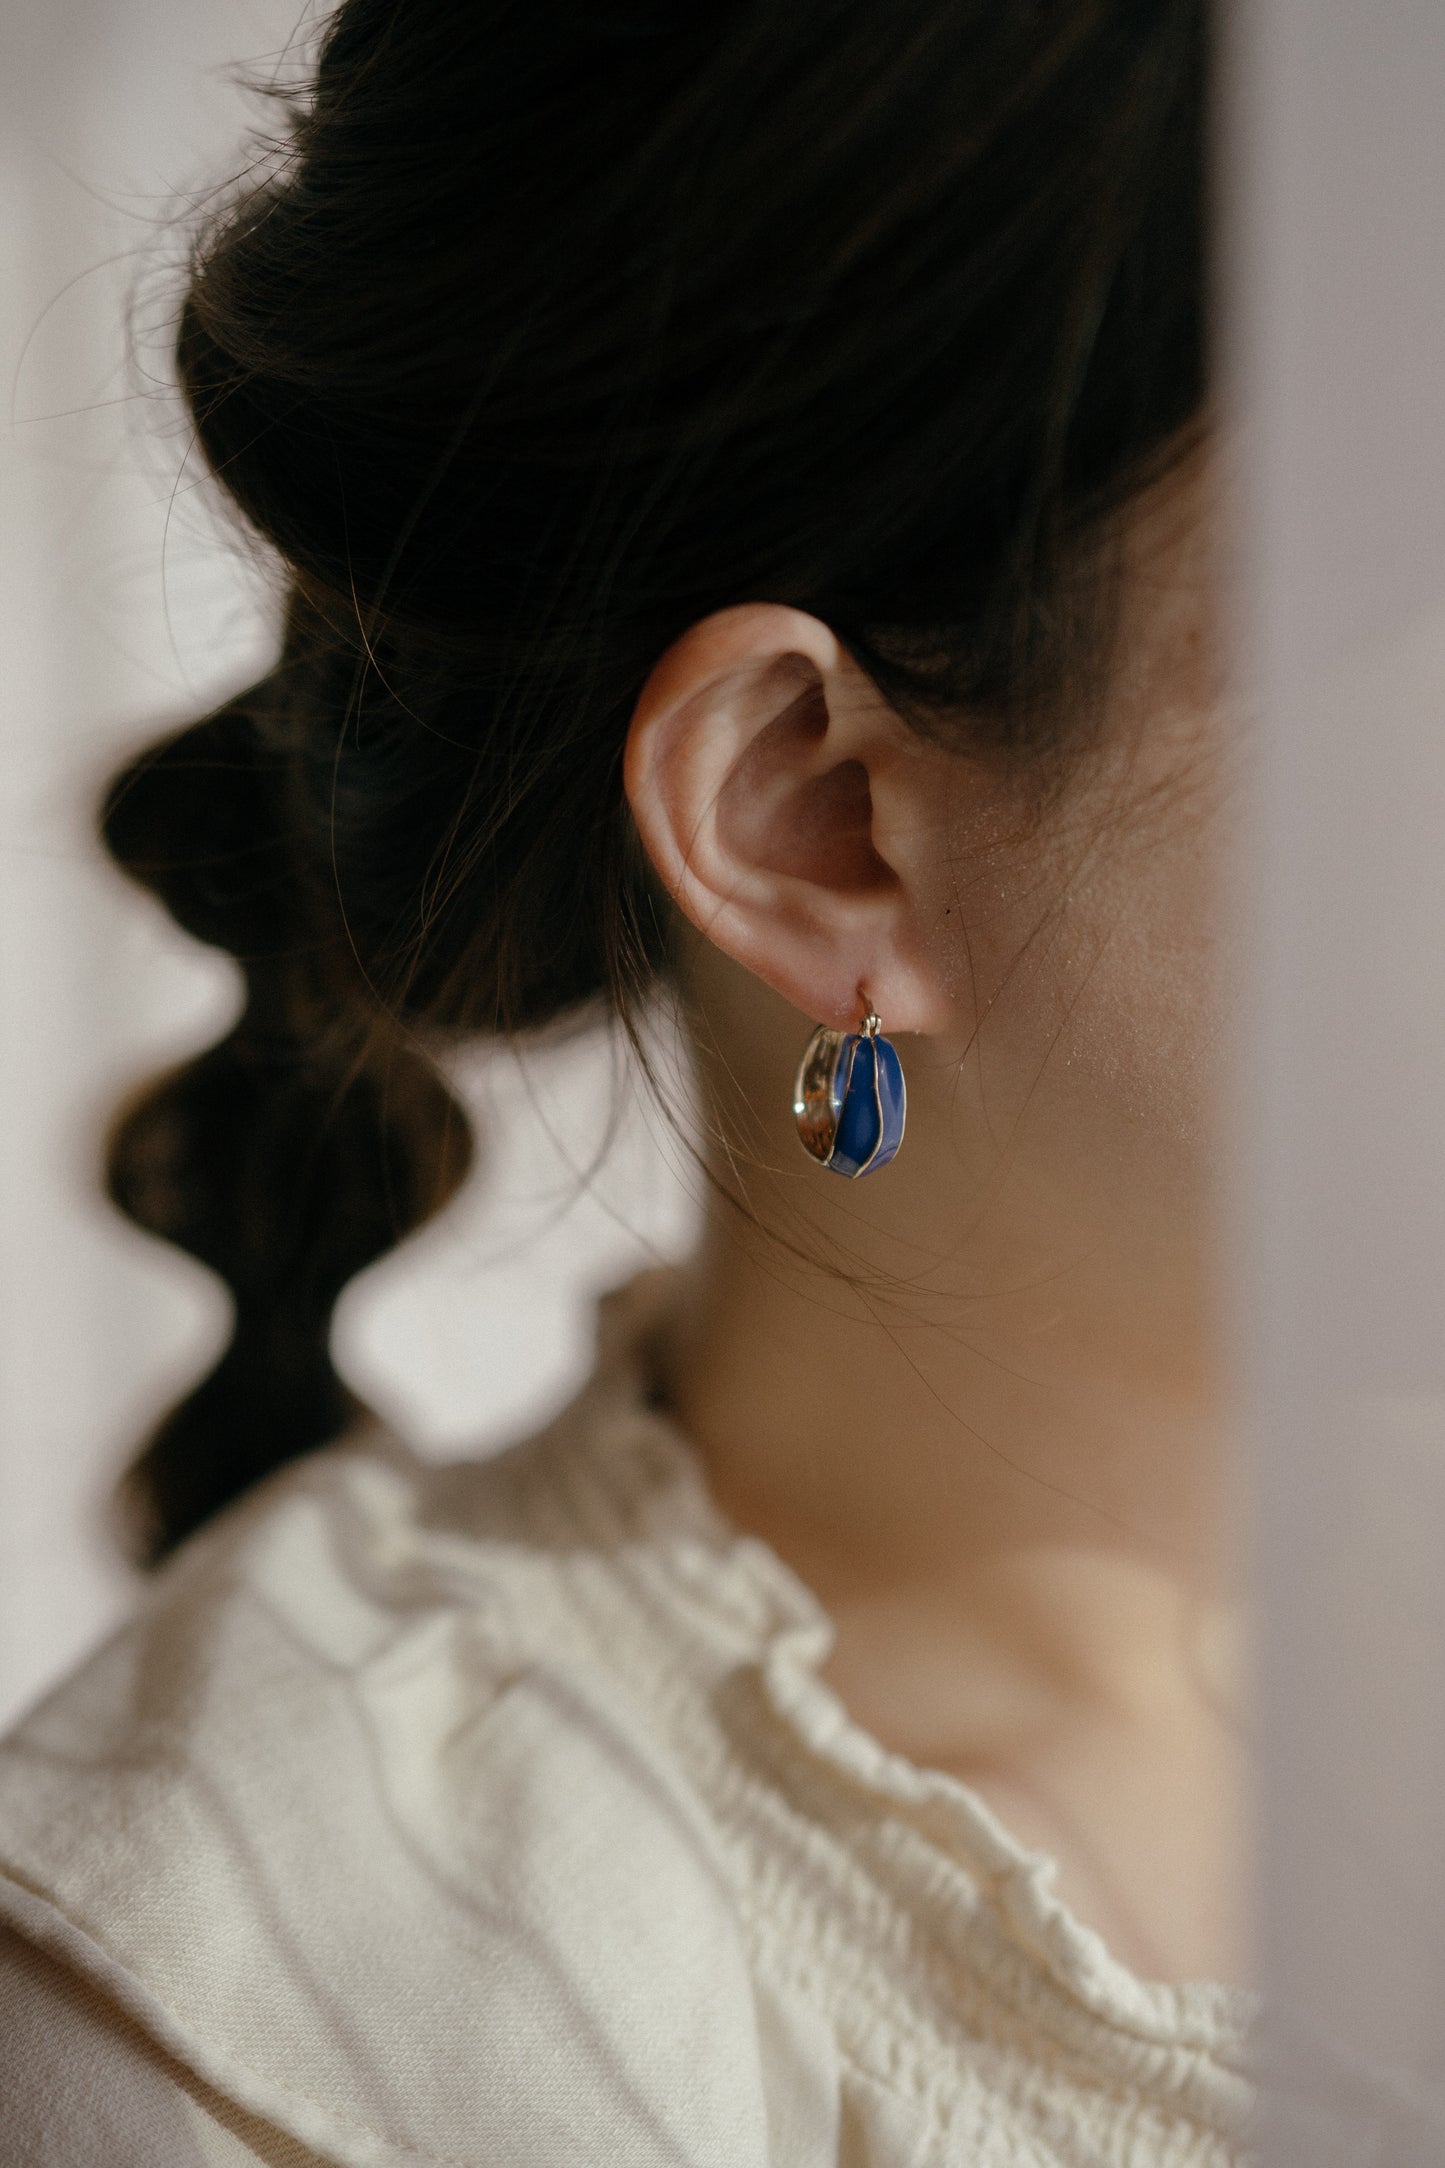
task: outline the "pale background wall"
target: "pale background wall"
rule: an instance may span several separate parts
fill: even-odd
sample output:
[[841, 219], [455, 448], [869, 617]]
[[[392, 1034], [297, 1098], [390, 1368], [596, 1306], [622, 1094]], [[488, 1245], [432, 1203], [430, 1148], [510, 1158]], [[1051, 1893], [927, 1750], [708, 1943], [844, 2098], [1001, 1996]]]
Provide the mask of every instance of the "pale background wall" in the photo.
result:
[[[132, 1592], [101, 1519], [111, 1480], [148, 1414], [201, 1367], [225, 1331], [224, 1303], [202, 1269], [126, 1227], [99, 1202], [93, 1183], [100, 1120], [119, 1087], [223, 1030], [236, 998], [231, 966], [187, 941], [103, 865], [87, 833], [94, 786], [125, 752], [263, 666], [270, 646], [263, 583], [238, 560], [196, 492], [177, 411], [161, 390], [139, 391], [126, 358], [125, 313], [134, 304], [141, 352], [158, 362], [176, 244], [168, 226], [189, 193], [231, 173], [250, 107], [229, 78], [237, 61], [267, 69], [297, 29], [300, 0], [12, 0], [0, 17], [0, 1725], [123, 1612]], [[468, 1064], [467, 1095], [487, 1110], [488, 1164], [444, 1223], [353, 1285], [339, 1318], [339, 1358], [353, 1381], [425, 1446], [440, 1450], [513, 1434], [564, 1394], [587, 1361], [589, 1291], [688, 1241], [692, 1193], [665, 1131], [623, 1092], [621, 1135], [588, 1180], [613, 1102], [613, 1050], [595, 1043], [530, 1063]]]

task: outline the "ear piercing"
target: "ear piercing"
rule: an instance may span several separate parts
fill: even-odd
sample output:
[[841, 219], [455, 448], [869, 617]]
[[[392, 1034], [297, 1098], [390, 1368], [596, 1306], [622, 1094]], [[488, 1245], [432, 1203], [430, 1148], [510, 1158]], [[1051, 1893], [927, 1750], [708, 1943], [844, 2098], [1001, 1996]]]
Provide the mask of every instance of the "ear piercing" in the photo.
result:
[[847, 1033], [820, 1024], [808, 1042], [796, 1076], [793, 1109], [801, 1141], [811, 1157], [838, 1174], [853, 1178], [876, 1171], [893, 1160], [903, 1139], [906, 1113], [906, 1091], [899, 1056], [882, 1032], [880, 1020], [860, 988], [865, 1013], [858, 1031]]

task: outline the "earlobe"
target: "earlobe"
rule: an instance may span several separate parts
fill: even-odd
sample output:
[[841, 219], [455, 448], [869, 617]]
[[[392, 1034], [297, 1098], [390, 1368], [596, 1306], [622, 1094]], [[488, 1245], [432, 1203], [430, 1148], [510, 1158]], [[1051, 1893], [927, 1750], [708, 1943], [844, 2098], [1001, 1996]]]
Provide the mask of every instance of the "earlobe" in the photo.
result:
[[[895, 1031], [942, 1030], [942, 1006], [919, 909], [931, 829], [922, 788], [918, 820], [899, 819], [898, 793], [920, 791], [922, 749], [821, 621], [779, 605], [757, 604], [721, 612], [693, 627], [660, 659], [637, 705], [626, 746], [625, 785], [634, 820], [658, 876], [679, 909], [704, 936], [806, 1014], [843, 1031], [857, 1028], [868, 993]], [[887, 854], [878, 844], [884, 827], [895, 842]], [[889, 801], [887, 823], [879, 819], [879, 794]]]

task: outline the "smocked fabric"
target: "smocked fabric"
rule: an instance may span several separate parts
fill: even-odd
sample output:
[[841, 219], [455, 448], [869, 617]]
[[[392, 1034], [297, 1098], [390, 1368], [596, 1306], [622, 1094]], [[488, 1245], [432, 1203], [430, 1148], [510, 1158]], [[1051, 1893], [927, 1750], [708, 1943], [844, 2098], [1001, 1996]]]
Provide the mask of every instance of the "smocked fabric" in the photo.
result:
[[685, 1439], [646, 1399], [646, 1344], [660, 1293], [648, 1282], [607, 1306], [598, 1374], [571, 1410], [539, 1437], [492, 1460], [425, 1468], [376, 1431], [296, 1466], [184, 1550], [141, 1617], [0, 1746], [0, 1916], [209, 2098], [342, 2168], [663, 2168], [1219, 2168], [1242, 2157], [1251, 2008], [1237, 1989], [1141, 1981], [1059, 1902], [1050, 1861], [1023, 1849], [967, 1786], [894, 1757], [858, 1727], [819, 1677], [831, 1626], [812, 1596], [772, 1552], [719, 1518]]

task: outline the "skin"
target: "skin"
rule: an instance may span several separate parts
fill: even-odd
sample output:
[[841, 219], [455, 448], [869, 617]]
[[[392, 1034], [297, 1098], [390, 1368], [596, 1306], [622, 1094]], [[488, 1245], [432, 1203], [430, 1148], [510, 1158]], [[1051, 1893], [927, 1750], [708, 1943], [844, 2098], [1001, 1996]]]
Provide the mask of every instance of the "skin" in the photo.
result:
[[[1240, 1892], [1247, 1768], [1238, 1710], [1242, 1613], [1233, 1582], [1227, 1444], [1209, 1270], [1216, 1047], [1228, 980], [1218, 892], [1232, 737], [1217, 670], [1211, 467], [1201, 454], [1136, 501], [1123, 518], [1120, 622], [1099, 724], [1046, 804], [1003, 762], [925, 741], [901, 722], [821, 622], [772, 604], [727, 611], [696, 626], [659, 661], [631, 725], [626, 788], [641, 837], [675, 906], [716, 1176], [745, 1213], [719, 1199], [678, 1299], [662, 1360], [665, 1387], [725, 1514], [772, 1546], [815, 1591], [837, 1628], [825, 1675], [854, 1717], [892, 1750], [972, 1783], [1021, 1841], [1058, 1858], [1060, 1893], [1127, 1964], [1156, 1979], [1245, 1977]], [[864, 988], [900, 1049], [909, 1088], [908, 1138], [893, 1168], [852, 1184], [810, 1164], [792, 1132], [792, 1072], [814, 1021], [856, 1026]]]

